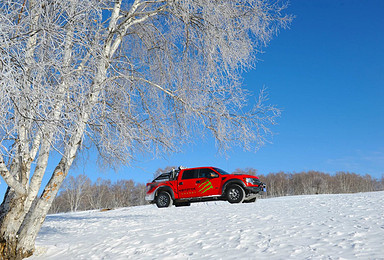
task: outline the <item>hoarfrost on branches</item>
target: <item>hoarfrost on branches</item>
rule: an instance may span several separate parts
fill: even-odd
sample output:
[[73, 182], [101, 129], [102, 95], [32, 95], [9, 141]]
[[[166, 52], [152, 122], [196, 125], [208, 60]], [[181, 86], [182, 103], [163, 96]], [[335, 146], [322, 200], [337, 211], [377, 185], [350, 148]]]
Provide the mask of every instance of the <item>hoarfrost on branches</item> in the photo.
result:
[[[248, 148], [259, 148], [268, 138], [269, 128], [280, 111], [267, 103], [263, 89], [253, 109], [246, 106], [250, 95], [241, 88], [241, 73], [255, 65], [256, 56], [280, 28], [287, 26], [292, 18], [283, 14], [285, 6], [277, 1], [253, 0], [238, 1], [228, 0], [214, 1], [209, 0], [111, 1], [84, 0], [5, 0], [0, 4], [0, 173], [9, 188], [0, 209], [0, 251], [3, 256], [25, 256], [33, 253], [33, 242], [47, 212], [79, 150], [95, 146], [105, 163], [112, 165], [127, 163], [140, 153], [155, 152], [173, 152], [179, 150], [180, 140], [190, 141], [192, 134], [212, 132], [220, 150], [226, 150], [234, 144]], [[61, 159], [54, 171], [46, 173], [48, 159], [53, 151], [60, 154]], [[51, 178], [41, 197], [37, 197], [44, 174], [50, 174]], [[11, 218], [18, 220], [9, 225]]]

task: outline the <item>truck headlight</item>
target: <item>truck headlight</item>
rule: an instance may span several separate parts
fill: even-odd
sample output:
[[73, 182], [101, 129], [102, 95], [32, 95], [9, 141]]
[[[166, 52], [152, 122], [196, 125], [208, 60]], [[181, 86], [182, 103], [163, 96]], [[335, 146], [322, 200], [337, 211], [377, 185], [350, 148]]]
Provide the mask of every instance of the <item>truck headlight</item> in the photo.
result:
[[245, 178], [245, 182], [250, 184], [254, 184], [253, 179], [254, 178]]
[[259, 179], [255, 178], [245, 178], [246, 183], [248, 183], [254, 185], [261, 185], [262, 183]]

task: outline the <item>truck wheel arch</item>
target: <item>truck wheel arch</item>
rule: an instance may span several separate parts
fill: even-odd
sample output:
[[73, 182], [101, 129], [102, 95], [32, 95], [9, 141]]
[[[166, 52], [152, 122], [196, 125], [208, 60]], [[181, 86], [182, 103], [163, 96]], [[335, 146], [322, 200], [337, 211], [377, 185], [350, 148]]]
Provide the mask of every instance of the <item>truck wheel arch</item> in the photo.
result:
[[233, 179], [231, 180], [227, 180], [229, 181], [225, 182], [222, 188], [222, 195], [224, 195], [226, 191], [226, 190], [230, 185], [235, 184], [239, 185], [240, 186], [245, 189], [245, 185], [244, 182], [239, 179]]
[[156, 191], [155, 199], [162, 191], [164, 191], [168, 192], [173, 200], [175, 199], [174, 193], [171, 187], [167, 186], [160, 186]]

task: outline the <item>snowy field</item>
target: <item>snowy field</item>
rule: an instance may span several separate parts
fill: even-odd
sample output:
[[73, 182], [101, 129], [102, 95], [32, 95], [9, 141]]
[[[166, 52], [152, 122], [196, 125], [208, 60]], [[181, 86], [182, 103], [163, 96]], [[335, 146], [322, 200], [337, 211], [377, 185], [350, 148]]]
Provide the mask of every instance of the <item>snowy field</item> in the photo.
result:
[[29, 259], [172, 259], [384, 259], [384, 192], [330, 195], [293, 196], [258, 200], [254, 203], [232, 205], [226, 202], [195, 203], [188, 207], [159, 209], [152, 205], [120, 209], [104, 212], [94, 211], [51, 215], [47, 217], [36, 242], [36, 254]]

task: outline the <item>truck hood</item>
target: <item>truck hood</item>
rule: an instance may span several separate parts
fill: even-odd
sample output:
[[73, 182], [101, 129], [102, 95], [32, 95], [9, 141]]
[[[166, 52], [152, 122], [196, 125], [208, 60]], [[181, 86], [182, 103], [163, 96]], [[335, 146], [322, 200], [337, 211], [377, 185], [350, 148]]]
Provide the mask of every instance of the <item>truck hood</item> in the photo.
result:
[[230, 174], [226, 176], [232, 176], [237, 178], [241, 177], [246, 178], [254, 178], [259, 179], [257, 176], [245, 174]]

